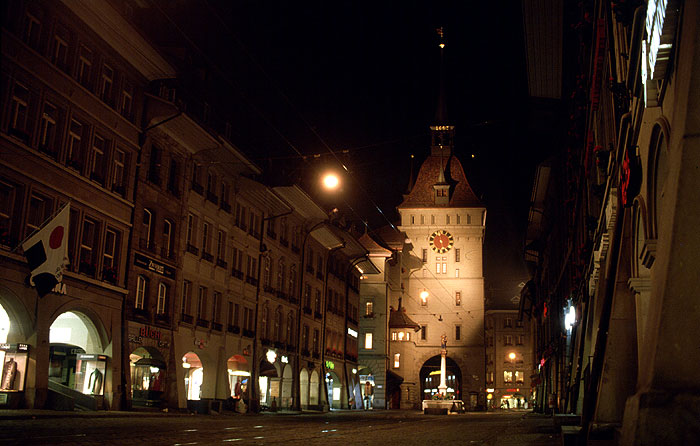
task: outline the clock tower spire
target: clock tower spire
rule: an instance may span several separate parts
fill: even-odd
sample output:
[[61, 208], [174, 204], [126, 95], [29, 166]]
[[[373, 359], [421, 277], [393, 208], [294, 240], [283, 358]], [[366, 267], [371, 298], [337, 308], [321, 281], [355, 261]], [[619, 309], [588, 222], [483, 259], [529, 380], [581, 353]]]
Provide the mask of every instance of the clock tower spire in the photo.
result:
[[452, 152], [454, 137], [454, 126], [448, 124], [446, 103], [445, 98], [445, 50], [446, 46], [444, 34], [444, 28], [441, 27], [436, 30], [439, 37], [440, 58], [439, 79], [439, 87], [438, 102], [435, 117], [434, 125], [430, 126], [431, 132], [431, 155], [450, 157]]

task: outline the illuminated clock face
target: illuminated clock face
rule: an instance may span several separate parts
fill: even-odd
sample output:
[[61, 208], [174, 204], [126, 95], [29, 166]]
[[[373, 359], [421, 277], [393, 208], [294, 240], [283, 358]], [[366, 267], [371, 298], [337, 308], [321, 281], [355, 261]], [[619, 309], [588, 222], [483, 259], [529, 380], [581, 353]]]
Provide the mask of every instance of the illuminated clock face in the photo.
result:
[[430, 244], [433, 250], [438, 253], [442, 254], [448, 251], [452, 248], [454, 244], [454, 240], [451, 234], [443, 230], [438, 230], [433, 233], [429, 238]]

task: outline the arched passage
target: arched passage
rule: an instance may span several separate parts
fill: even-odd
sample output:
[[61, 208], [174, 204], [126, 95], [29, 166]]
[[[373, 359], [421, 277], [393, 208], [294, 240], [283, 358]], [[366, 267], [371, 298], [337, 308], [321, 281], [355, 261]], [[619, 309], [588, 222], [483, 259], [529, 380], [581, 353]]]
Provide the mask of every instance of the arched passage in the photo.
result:
[[263, 358], [260, 363], [259, 381], [260, 399], [260, 405], [263, 410], [267, 408], [276, 408], [280, 394], [280, 376], [275, 365], [271, 364], [267, 359]]
[[309, 375], [307, 369], [302, 369], [300, 373], [300, 400], [301, 408], [308, 409], [309, 401]]
[[326, 374], [325, 380], [327, 388], [328, 400], [329, 405], [331, 409], [340, 409], [342, 406], [343, 386], [342, 382], [337, 374], [333, 371], [328, 370]]
[[182, 359], [182, 365], [185, 370], [184, 378], [185, 382], [186, 398], [188, 400], [201, 400], [201, 389], [203, 381], [203, 368], [202, 363], [198, 355], [193, 352], [187, 352]]
[[234, 411], [238, 409], [238, 402], [242, 400], [246, 404], [246, 408], [249, 403], [248, 396], [248, 387], [250, 380], [249, 364], [245, 357], [237, 354], [228, 358], [227, 363], [227, 370], [231, 395], [234, 401], [235, 406], [233, 407]]
[[292, 399], [293, 377], [292, 369], [290, 364], [285, 364], [282, 375], [281, 392], [280, 407], [287, 408], [292, 408]]
[[[441, 375], [441, 355], [436, 355], [427, 360], [423, 365], [420, 371], [421, 393], [424, 399], [431, 399], [432, 395], [437, 394]], [[461, 399], [462, 395], [462, 376], [460, 368], [454, 360], [447, 356], [446, 361], [446, 375], [445, 380], [447, 387], [447, 395], [452, 396], [456, 399]]]
[[102, 354], [104, 350], [97, 328], [88, 316], [80, 312], [74, 311], [69, 311], [61, 314], [55, 319], [50, 328], [49, 335], [50, 348], [49, 369], [49, 380], [55, 385], [62, 386], [89, 395], [102, 395], [104, 390], [104, 379], [106, 371], [106, 357]]
[[309, 406], [318, 406], [319, 402], [319, 373], [315, 370], [310, 374], [309, 385], [309, 403], [308, 401]]
[[2, 304], [0, 302], [0, 343], [6, 343], [7, 341], [11, 326], [11, 322], [8, 314]]
[[160, 406], [165, 394], [167, 382], [167, 368], [165, 360], [160, 352], [155, 348], [142, 346], [134, 350], [130, 355], [130, 367], [132, 404], [135, 406]]

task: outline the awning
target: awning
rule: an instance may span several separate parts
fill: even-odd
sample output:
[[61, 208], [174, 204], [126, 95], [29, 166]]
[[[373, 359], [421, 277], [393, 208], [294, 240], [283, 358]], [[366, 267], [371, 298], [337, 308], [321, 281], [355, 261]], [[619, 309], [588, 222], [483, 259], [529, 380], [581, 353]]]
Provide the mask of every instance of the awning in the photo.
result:
[[140, 359], [134, 363], [135, 366], [144, 367], [148, 366], [153, 367], [157, 367], [162, 369], [166, 369], [166, 365], [164, 362], [157, 359], [151, 358], [142, 358]]

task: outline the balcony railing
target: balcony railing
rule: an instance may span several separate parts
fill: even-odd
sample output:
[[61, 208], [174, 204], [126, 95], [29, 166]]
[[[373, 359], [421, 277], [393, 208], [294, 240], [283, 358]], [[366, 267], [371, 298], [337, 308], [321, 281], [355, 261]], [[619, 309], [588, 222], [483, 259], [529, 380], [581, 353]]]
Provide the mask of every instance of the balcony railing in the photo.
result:
[[189, 324], [192, 324], [193, 320], [193, 317], [194, 316], [183, 313], [181, 315], [181, 322]]
[[188, 243], [186, 248], [187, 252], [197, 255], [199, 254], [199, 250], [196, 246], [189, 243]]
[[202, 259], [211, 262], [213, 262], [213, 258], [214, 259], [213, 255], [204, 251], [202, 253]]
[[263, 346], [270, 346], [271, 344], [271, 340], [269, 339], [264, 338], [260, 340], [260, 341]]
[[236, 325], [230, 325], [230, 323], [227, 327], [227, 331], [231, 333], [238, 334], [241, 332], [240, 327]]
[[231, 205], [229, 203], [225, 202], [222, 199], [221, 205], [221, 209], [228, 213], [230, 213], [231, 209]]
[[275, 348], [282, 349], [286, 346], [285, 345], [283, 342], [279, 341], [275, 341], [273, 345], [274, 345]]
[[314, 313], [314, 318], [318, 319], [322, 319], [322, 314], [320, 312], [316, 311]]
[[288, 247], [289, 245], [289, 241], [286, 239], [282, 238], [281, 237], [279, 241], [282, 246]]
[[231, 275], [233, 277], [235, 277], [241, 280], [243, 279], [243, 272], [234, 268], [233, 270], [232, 268]]
[[255, 286], [257, 285], [258, 281], [255, 277], [250, 276], [246, 276], [246, 283], [248, 283]]
[[203, 186], [197, 183], [192, 183], [192, 187], [191, 188], [192, 190], [200, 195], [203, 195], [204, 191], [204, 190]]
[[212, 329], [216, 331], [222, 331], [223, 329], [223, 325], [220, 323], [216, 322], [212, 322]]
[[308, 307], [304, 307], [303, 310], [304, 313], [310, 315], [312, 314], [312, 309]]
[[209, 191], [207, 191], [206, 195], [206, 199], [211, 202], [215, 204], [218, 204], [218, 196], [217, 196], [213, 193]]
[[209, 328], [209, 321], [202, 319], [197, 318], [196, 324], [198, 327]]
[[309, 350], [308, 349], [304, 349], [301, 351], [301, 355], [303, 356], [310, 357], [311, 355]]
[[216, 265], [223, 268], [227, 268], [227, 261], [223, 260], [225, 259], [217, 258]]
[[255, 331], [247, 329], [244, 329], [243, 331], [243, 335], [244, 337], [253, 338], [255, 337]]

